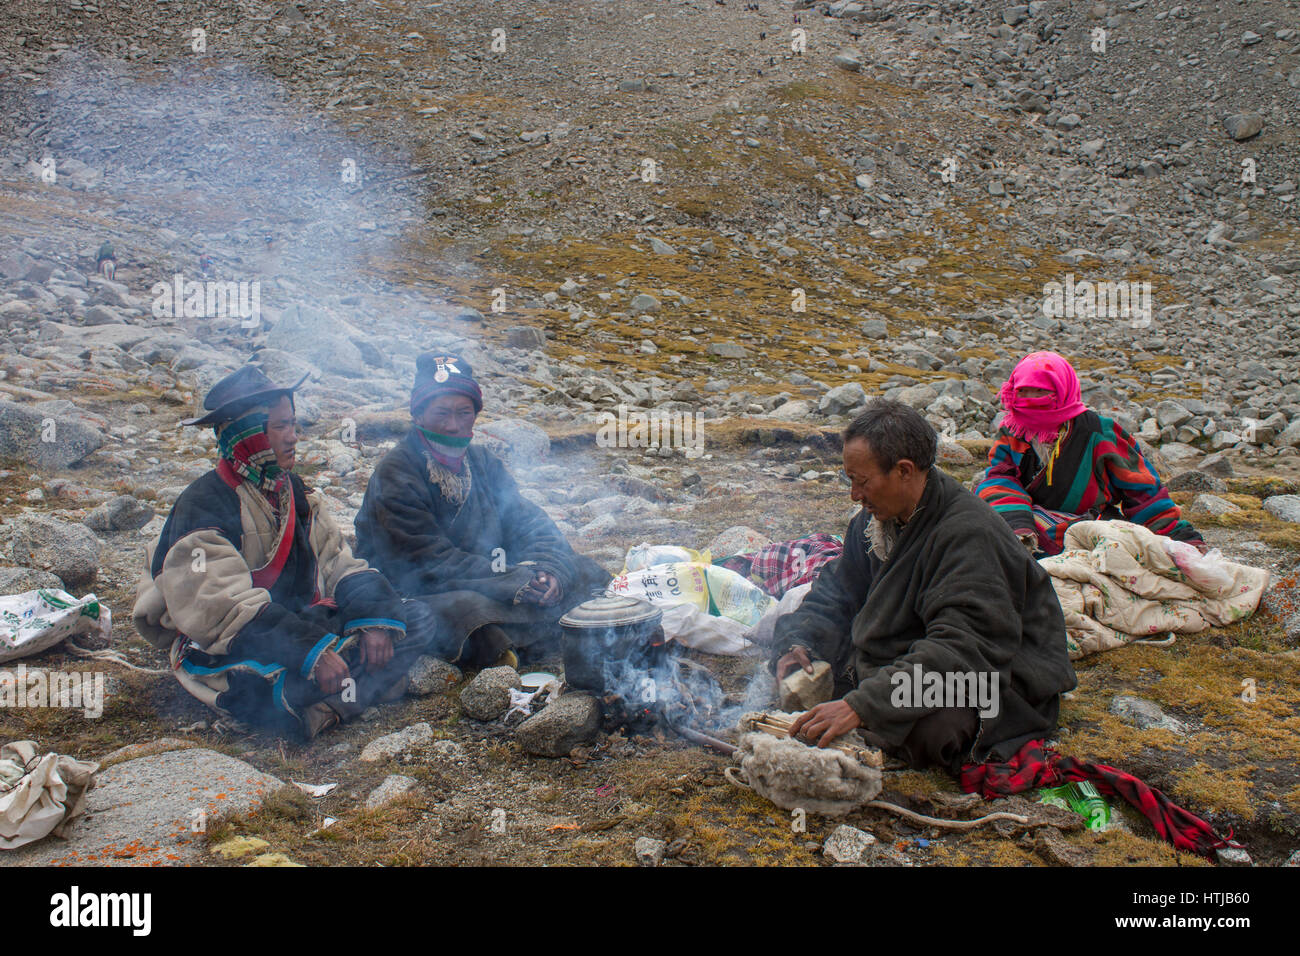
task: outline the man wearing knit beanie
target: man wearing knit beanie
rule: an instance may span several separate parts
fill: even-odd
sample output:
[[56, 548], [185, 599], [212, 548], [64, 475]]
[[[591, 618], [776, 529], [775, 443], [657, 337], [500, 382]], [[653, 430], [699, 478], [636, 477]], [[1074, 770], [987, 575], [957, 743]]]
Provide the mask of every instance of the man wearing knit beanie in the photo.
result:
[[448, 658], [477, 666], [519, 663], [513, 650], [558, 634], [558, 618], [610, 582], [610, 575], [588, 558], [576, 554], [544, 511], [523, 497], [502, 462], [484, 448], [471, 445], [474, 424], [483, 407], [482, 392], [466, 359], [454, 354], [419, 355], [410, 404], [413, 425], [405, 438], [384, 457], [371, 478], [356, 523], [358, 553], [382, 572], [404, 596], [424, 600], [445, 625], [438, 630], [449, 637], [440, 651]]

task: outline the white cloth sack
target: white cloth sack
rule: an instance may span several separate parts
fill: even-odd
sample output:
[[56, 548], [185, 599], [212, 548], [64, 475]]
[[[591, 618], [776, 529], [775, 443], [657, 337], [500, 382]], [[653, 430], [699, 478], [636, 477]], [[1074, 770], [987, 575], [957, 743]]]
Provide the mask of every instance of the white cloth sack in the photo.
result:
[[39, 653], [61, 642], [69, 636], [84, 633], [95, 633], [107, 640], [111, 632], [111, 610], [91, 593], [80, 599], [58, 589], [38, 589], [15, 595], [0, 595], [0, 663]]
[[51, 833], [61, 837], [73, 819], [82, 812], [86, 794], [93, 786], [98, 764], [50, 752], [37, 759], [34, 741], [18, 741], [0, 747], [0, 849], [13, 849], [38, 840]]

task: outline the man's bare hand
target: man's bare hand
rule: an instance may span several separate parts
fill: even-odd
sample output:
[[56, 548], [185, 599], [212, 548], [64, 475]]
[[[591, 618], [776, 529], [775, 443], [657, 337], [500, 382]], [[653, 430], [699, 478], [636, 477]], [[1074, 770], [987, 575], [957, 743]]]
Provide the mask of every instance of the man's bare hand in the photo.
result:
[[360, 667], [364, 672], [373, 673], [380, 671], [391, 661], [393, 654], [393, 645], [390, 637], [384, 630], [376, 628], [368, 628], [360, 633]]
[[777, 660], [775, 674], [778, 685], [796, 667], [802, 667], [810, 676], [813, 672], [812, 662], [807, 649], [800, 645], [796, 645], [787, 653]]
[[557, 603], [562, 595], [562, 589], [558, 580], [550, 572], [540, 571], [535, 574], [534, 579], [529, 588], [538, 593], [537, 603], [542, 607], [550, 607]]
[[827, 747], [835, 738], [862, 726], [861, 719], [843, 699], [819, 704], [799, 716], [793, 723], [790, 730], [791, 736], [800, 738], [809, 743], [815, 742], [818, 747]]
[[332, 651], [327, 650], [321, 653], [315, 665], [312, 676], [321, 691], [327, 695], [332, 695], [341, 692], [343, 681], [350, 677], [350, 671], [348, 666], [341, 656]]

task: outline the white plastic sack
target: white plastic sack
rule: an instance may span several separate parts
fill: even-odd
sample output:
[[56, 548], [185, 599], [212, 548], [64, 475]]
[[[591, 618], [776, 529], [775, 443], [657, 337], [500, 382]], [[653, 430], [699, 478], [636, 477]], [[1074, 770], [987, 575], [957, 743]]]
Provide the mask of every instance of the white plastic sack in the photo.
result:
[[1224, 558], [1219, 549], [1215, 548], [1203, 554], [1193, 545], [1163, 537], [1162, 543], [1166, 551], [1178, 567], [1187, 577], [1189, 582], [1200, 591], [1210, 594], [1218, 594], [1233, 585], [1234, 577], [1231, 570], [1224, 565]]
[[657, 565], [685, 563], [711, 563], [711, 556], [707, 550], [701, 553], [684, 547], [669, 545], [654, 545], [644, 542], [629, 549], [625, 557], [624, 572], [628, 572], [640, 570]]
[[690, 604], [685, 603], [664, 608], [662, 624], [666, 638], [677, 641], [683, 645], [706, 653], [733, 656], [759, 653], [760, 649], [751, 637], [753, 629], [732, 619], [709, 614]]
[[13, 849], [38, 840], [51, 833], [62, 835], [68, 824], [82, 812], [86, 792], [92, 788], [99, 765], [50, 752], [37, 759], [33, 741], [19, 741], [0, 747], [0, 849]]
[[765, 613], [753, 630], [751, 637], [755, 643], [763, 647], [769, 647], [774, 639], [774, 628], [779, 617], [792, 612], [800, 606], [812, 587], [812, 581], [789, 589], [772, 608]]
[[93, 632], [106, 639], [111, 632], [111, 609], [98, 601], [93, 593], [79, 599], [59, 589], [38, 589], [20, 594], [0, 596], [0, 663], [41, 652], [76, 634]]

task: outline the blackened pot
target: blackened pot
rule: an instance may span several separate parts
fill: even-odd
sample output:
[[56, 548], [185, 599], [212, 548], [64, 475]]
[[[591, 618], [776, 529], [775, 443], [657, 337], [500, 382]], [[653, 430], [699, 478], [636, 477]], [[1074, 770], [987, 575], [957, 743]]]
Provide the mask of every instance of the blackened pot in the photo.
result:
[[638, 671], [650, 672], [663, 656], [666, 647], [662, 626], [662, 611], [649, 602], [628, 596], [618, 595], [594, 598], [575, 607], [560, 619], [563, 636], [563, 656], [566, 685], [603, 695], [607, 690], [607, 665], [626, 665]]

